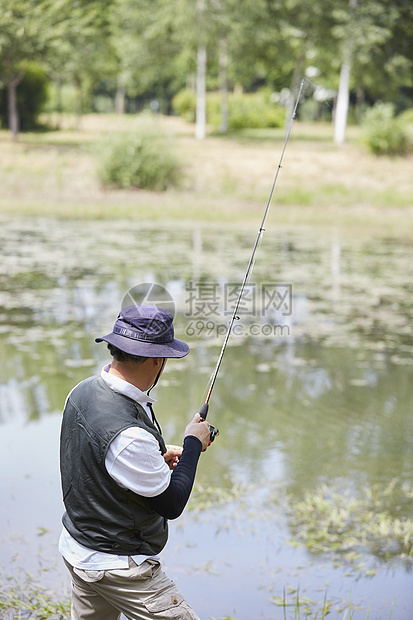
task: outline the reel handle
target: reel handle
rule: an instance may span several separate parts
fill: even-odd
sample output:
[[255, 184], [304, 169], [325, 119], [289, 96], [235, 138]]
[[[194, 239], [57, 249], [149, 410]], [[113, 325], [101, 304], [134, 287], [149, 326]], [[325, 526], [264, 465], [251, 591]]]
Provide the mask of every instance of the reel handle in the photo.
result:
[[206, 420], [208, 412], [209, 406], [210, 405], [206, 402], [204, 403], [203, 403], [199, 411], [199, 414], [203, 420]]
[[[206, 419], [208, 413], [209, 405], [206, 401], [201, 407], [199, 411], [199, 414], [203, 420], [207, 420]], [[210, 440], [209, 445], [213, 442], [215, 438], [219, 433], [219, 429], [217, 429], [209, 423], [210, 436]]]

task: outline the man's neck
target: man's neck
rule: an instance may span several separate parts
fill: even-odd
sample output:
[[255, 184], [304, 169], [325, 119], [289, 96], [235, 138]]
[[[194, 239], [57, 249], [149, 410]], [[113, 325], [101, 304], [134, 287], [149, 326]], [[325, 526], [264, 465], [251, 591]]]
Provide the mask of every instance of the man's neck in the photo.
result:
[[108, 372], [126, 381], [136, 387], [143, 392], [146, 392], [154, 383], [164, 365], [164, 360], [160, 358], [148, 358], [144, 363], [140, 364], [126, 363], [113, 360]]
[[108, 373], [117, 377], [129, 383], [143, 392], [147, 390], [145, 379], [144, 377], [140, 377], [137, 372], [131, 372], [129, 368], [125, 367], [120, 368], [112, 363], [109, 368]]

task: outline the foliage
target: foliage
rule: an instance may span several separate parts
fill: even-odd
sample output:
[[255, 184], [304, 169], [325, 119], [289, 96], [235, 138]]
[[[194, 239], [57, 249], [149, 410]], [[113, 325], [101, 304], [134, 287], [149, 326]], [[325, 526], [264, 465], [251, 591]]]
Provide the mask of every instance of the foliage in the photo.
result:
[[149, 3], [145, 0], [113, 0], [108, 16], [109, 22], [110, 40], [116, 60], [118, 85], [123, 87], [129, 97], [143, 96], [160, 101], [162, 110], [166, 109], [164, 99], [170, 99], [181, 88], [185, 80], [187, 67], [182, 67], [180, 60], [187, 52], [187, 48], [183, 44], [183, 40], [190, 31], [188, 26], [184, 29], [179, 27], [179, 18], [189, 19], [192, 13], [184, 12], [181, 6], [162, 0]]
[[160, 191], [179, 184], [180, 165], [169, 144], [165, 137], [152, 129], [148, 129], [130, 134], [120, 134], [109, 139], [102, 145], [100, 166], [98, 170], [99, 178], [104, 185], [126, 188], [132, 187]]
[[369, 149], [374, 155], [405, 155], [408, 149], [408, 139], [406, 130], [403, 123], [395, 116], [394, 104], [388, 103], [378, 102], [366, 112], [363, 121], [363, 138]]
[[[48, 99], [49, 85], [49, 80], [39, 65], [31, 64], [27, 69], [17, 91], [17, 101], [20, 112], [20, 130], [27, 131], [39, 128], [38, 120], [38, 116], [42, 111]], [[0, 121], [2, 126], [8, 127], [8, 118], [7, 99], [5, 90], [1, 93], [0, 108]]]
[[49, 22], [51, 7], [51, 0], [16, 0], [12, 3], [7, 0], [0, 0], [0, 74], [4, 81], [13, 79], [25, 69], [24, 64], [40, 57], [45, 53], [50, 36]]
[[0, 617], [5, 620], [30, 618], [34, 620], [67, 620], [70, 616], [70, 601], [66, 599], [57, 601], [55, 595], [34, 582], [30, 575], [26, 573], [23, 583], [14, 577], [2, 578], [0, 585]]
[[[246, 128], [255, 128], [282, 127], [284, 123], [285, 111], [282, 107], [272, 102], [267, 91], [260, 91], [255, 93], [229, 93], [228, 98], [228, 130], [236, 130]], [[178, 114], [190, 122], [194, 122], [195, 118], [196, 98], [192, 91], [185, 89], [177, 94], [173, 100], [173, 107]], [[220, 93], [207, 93], [207, 121], [216, 131], [220, 125]]]
[[[207, 51], [207, 90], [228, 87], [229, 92], [238, 86], [253, 93], [264, 87], [272, 91], [287, 88], [294, 92], [309, 68], [318, 85], [330, 90], [337, 90], [344, 49], [352, 47], [352, 62], [350, 87], [360, 110], [365, 102], [384, 97], [395, 102], [399, 111], [411, 105], [412, 71], [413, 5], [402, 0], [369, 0], [357, 2], [350, 13], [348, 0], [319, 0], [318, 4], [305, 0], [291, 0], [287, 3], [263, 0], [205, 0], [201, 21], [195, 0], [155, 0], [149, 3], [143, 0], [0, 0], [0, 75], [9, 88], [16, 89], [28, 64], [34, 60], [43, 62], [48, 75], [58, 84], [75, 84], [77, 94], [76, 108], [79, 114], [83, 111], [113, 109], [116, 94], [117, 109], [123, 109], [119, 102], [138, 97], [142, 103], [156, 98], [163, 112], [169, 112], [172, 99], [185, 85], [194, 86], [197, 48], [201, 40]], [[257, 126], [259, 116], [265, 126], [278, 125], [281, 114], [270, 113], [266, 105], [261, 115], [245, 97], [232, 101], [233, 128]], [[213, 127], [218, 126], [216, 105], [210, 103]], [[101, 84], [111, 85], [103, 98]], [[227, 57], [223, 71], [223, 49]], [[92, 99], [95, 93], [99, 98], [95, 105]]]

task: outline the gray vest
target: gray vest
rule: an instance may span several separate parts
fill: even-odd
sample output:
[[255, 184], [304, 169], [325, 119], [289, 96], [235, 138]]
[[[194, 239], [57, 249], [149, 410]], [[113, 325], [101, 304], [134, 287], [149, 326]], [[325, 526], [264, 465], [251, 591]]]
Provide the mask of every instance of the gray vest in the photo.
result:
[[167, 521], [150, 508], [145, 498], [121, 487], [109, 476], [105, 467], [105, 458], [111, 441], [121, 432], [130, 427], [139, 427], [152, 434], [157, 439], [161, 454], [166, 453], [166, 446], [160, 433], [152, 423], [141, 406], [131, 399], [112, 390], [99, 375], [88, 379], [76, 386], [69, 396], [64, 410], [61, 430], [60, 461], [63, 499], [66, 510], [63, 516], [63, 525], [77, 542], [96, 551], [121, 555], [154, 555], [159, 553], [166, 544], [168, 533]]

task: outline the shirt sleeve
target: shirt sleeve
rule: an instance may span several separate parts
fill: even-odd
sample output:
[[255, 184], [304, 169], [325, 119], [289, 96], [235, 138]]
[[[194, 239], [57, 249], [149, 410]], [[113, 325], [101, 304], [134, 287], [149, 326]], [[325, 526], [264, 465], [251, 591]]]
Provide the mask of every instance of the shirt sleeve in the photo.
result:
[[110, 476], [122, 487], [144, 497], [156, 496], [162, 493], [168, 488], [172, 473], [165, 461], [160, 451], [158, 442], [152, 434], [138, 427], [130, 427], [119, 434], [110, 444], [105, 461], [106, 468]]
[[193, 487], [197, 465], [202, 449], [202, 445], [200, 440], [193, 436], [187, 436], [184, 441], [183, 448], [183, 452], [177, 465], [172, 474], [168, 487], [160, 495], [148, 497], [148, 502], [152, 509], [162, 516], [167, 519], [174, 519], [180, 516], [186, 505]]

